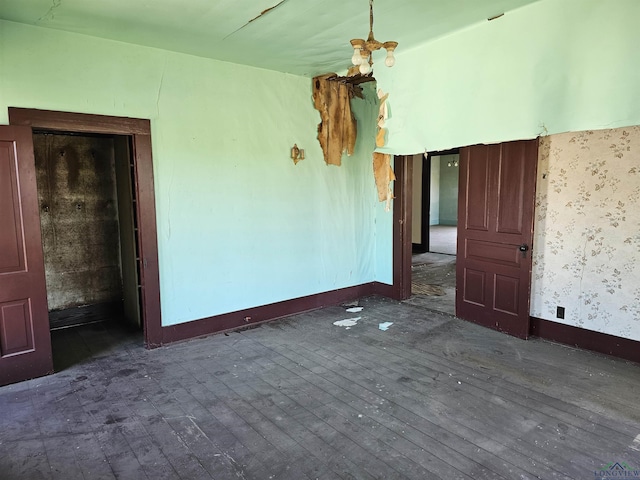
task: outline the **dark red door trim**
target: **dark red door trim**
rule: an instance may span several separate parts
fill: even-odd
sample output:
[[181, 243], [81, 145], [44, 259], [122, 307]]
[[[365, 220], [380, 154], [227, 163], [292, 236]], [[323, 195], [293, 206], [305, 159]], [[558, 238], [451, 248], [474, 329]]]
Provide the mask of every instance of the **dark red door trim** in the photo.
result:
[[124, 135], [131, 137], [133, 146], [134, 184], [136, 189], [138, 228], [138, 238], [140, 254], [140, 277], [142, 296], [142, 319], [146, 348], [153, 348], [161, 345], [162, 341], [157, 236], [150, 121], [146, 119], [120, 117], [9, 107], [9, 123], [13, 125], [22, 125], [45, 130], [84, 133], [94, 133]]
[[402, 155], [394, 157], [394, 168], [396, 179], [394, 192], [393, 221], [393, 288], [390, 296], [397, 300], [404, 300], [411, 297], [411, 273], [412, 239], [411, 225], [412, 211], [412, 191], [413, 157]]

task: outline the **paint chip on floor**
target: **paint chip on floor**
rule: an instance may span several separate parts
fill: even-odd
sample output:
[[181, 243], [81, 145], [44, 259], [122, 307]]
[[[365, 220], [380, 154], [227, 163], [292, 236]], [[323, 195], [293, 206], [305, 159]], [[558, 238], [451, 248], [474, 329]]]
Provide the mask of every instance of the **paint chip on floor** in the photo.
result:
[[353, 307], [346, 309], [347, 312], [352, 313], [357, 313], [363, 310], [363, 307], [357, 306], [359, 307]]
[[346, 319], [333, 322], [334, 325], [339, 326], [348, 327], [355, 326], [357, 323], [361, 318], [362, 317], [353, 317], [355, 318]]
[[379, 324], [379, 329], [382, 331], [387, 331], [390, 326], [393, 325], [393, 322], [383, 322]]

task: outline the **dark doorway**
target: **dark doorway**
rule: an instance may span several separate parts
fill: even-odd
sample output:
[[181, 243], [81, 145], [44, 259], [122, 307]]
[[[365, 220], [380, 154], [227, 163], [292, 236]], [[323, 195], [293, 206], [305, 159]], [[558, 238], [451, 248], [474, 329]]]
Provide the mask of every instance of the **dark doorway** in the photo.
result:
[[[133, 254], [137, 276], [137, 302], [146, 348], [154, 348], [162, 345], [162, 327], [160, 303], [157, 237], [150, 120], [8, 107], [10, 126], [0, 128], [0, 133], [6, 137], [6, 155], [0, 155], [8, 172], [8, 193], [1, 203], [6, 205], [12, 219], [20, 219], [24, 223], [7, 221], [11, 235], [7, 236], [13, 246], [25, 246], [24, 253], [20, 251], [6, 260], [7, 268], [17, 275], [4, 275], [7, 285], [1, 290], [7, 294], [1, 300], [0, 322], [4, 324], [4, 334], [0, 339], [1, 384], [11, 383], [48, 374], [52, 371], [50, 330], [40, 230], [40, 214], [42, 205], [38, 203], [33, 142], [33, 131], [89, 135], [106, 135], [113, 138], [116, 157], [128, 149], [126, 156], [131, 161], [126, 163], [130, 185], [133, 206], [129, 212], [135, 220], [134, 231], [136, 250]], [[28, 241], [21, 242], [23, 230]], [[121, 256], [126, 242], [120, 243]], [[124, 286], [123, 297], [130, 290]], [[76, 181], [75, 175], [65, 180]]]
[[140, 256], [136, 234], [137, 216], [134, 208], [135, 192], [131, 176], [133, 164], [129, 137], [120, 135], [74, 134], [57, 132], [34, 131], [33, 137], [35, 162], [50, 325], [52, 330], [88, 323], [123, 319], [130, 326], [140, 329], [139, 285], [136, 259]]
[[[162, 345], [162, 323], [161, 319], [156, 218], [153, 167], [151, 148], [151, 128], [149, 120], [131, 118], [9, 107], [9, 124], [26, 126], [38, 131], [57, 132], [79, 134], [101, 134], [128, 138], [130, 151], [132, 188], [135, 200], [134, 207], [137, 220], [135, 232], [139, 256], [135, 259], [139, 285], [140, 319], [142, 324], [146, 348], [154, 348]], [[40, 215], [37, 210], [31, 214]]]

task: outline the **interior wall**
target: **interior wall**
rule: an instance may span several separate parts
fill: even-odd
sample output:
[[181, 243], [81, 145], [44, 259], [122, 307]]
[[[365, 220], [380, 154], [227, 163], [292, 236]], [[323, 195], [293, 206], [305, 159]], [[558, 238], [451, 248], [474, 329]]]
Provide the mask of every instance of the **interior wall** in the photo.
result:
[[[640, 126], [622, 128], [568, 133], [542, 137], [540, 143], [534, 233], [531, 314], [536, 317], [640, 341], [640, 162]], [[565, 319], [556, 318], [556, 306], [565, 307]]]
[[[362, 133], [353, 156], [344, 159], [341, 167], [326, 167], [316, 135], [320, 116], [313, 107], [311, 79], [86, 36], [2, 21], [0, 25], [0, 124], [8, 122], [6, 107], [12, 106], [151, 119], [157, 219], [162, 319], [165, 326], [378, 280], [392, 283], [392, 213], [378, 203], [372, 169], [377, 101], [354, 100], [354, 109]], [[306, 151], [306, 159], [294, 166], [289, 153], [294, 143]]]
[[412, 194], [412, 244], [422, 244], [422, 188], [423, 166], [423, 155], [419, 154], [417, 155], [413, 155], [412, 159], [413, 163]]
[[439, 206], [439, 224], [444, 225], [453, 226], [457, 225], [458, 205], [458, 190], [459, 168], [458, 164], [459, 160], [459, 154], [441, 155], [440, 164], [440, 183]]
[[440, 176], [441, 156], [431, 156], [430, 191], [430, 225], [438, 225], [440, 222]]
[[[542, 0], [507, 13], [493, 21], [486, 21], [410, 50], [398, 49], [394, 68], [376, 70], [376, 76], [383, 90], [391, 93], [391, 116], [388, 120], [389, 142], [383, 150], [398, 154], [430, 150], [443, 150], [481, 143], [496, 143], [556, 134], [640, 125], [640, 96], [632, 94], [640, 83], [640, 70], [633, 61], [640, 38], [636, 19], [640, 17], [640, 2], [633, 0], [602, 2], [598, 0]], [[622, 277], [627, 290], [632, 284], [629, 263], [635, 261], [636, 251], [630, 253], [629, 244], [621, 245], [618, 236], [603, 235], [611, 226], [593, 201], [588, 201], [589, 213], [596, 221], [594, 235], [583, 236], [569, 214], [576, 209], [565, 206], [568, 199], [551, 191], [543, 209], [538, 211], [535, 229], [542, 229], [543, 240], [536, 237], [547, 260], [544, 268], [537, 267], [533, 281], [531, 315], [548, 320], [567, 323], [628, 338], [639, 339], [633, 315], [637, 318], [638, 294], [628, 290], [623, 294], [617, 283]], [[614, 269], [603, 275], [595, 265], [615, 250]], [[578, 178], [583, 178], [586, 186], [595, 188], [588, 165], [579, 160]], [[568, 247], [556, 258], [550, 248], [567, 241], [578, 250], [574, 254]], [[566, 320], [556, 319], [555, 305], [568, 307]], [[586, 254], [585, 275], [571, 276], [573, 269], [583, 270], [579, 252]], [[629, 204], [619, 189], [610, 199]], [[569, 269], [560, 271], [548, 259], [553, 258]], [[581, 196], [602, 195], [601, 191], [583, 190]], [[573, 173], [558, 160], [550, 159], [551, 164]], [[563, 194], [576, 201], [578, 196], [563, 188]], [[548, 188], [538, 178], [538, 192]], [[542, 226], [546, 222], [555, 227], [555, 233]], [[575, 232], [571, 240], [566, 232], [567, 227]], [[615, 205], [608, 202], [612, 214], [616, 213]], [[563, 233], [563, 238], [553, 238], [556, 232]], [[615, 295], [609, 292], [613, 281]], [[574, 162], [563, 155], [565, 162]]]
[[398, 47], [395, 66], [391, 68], [377, 68], [375, 74], [382, 89], [390, 94], [391, 115], [387, 122], [390, 140], [383, 150], [398, 154], [443, 150], [481, 143], [496, 143], [570, 131], [640, 125], [640, 95], [630, 95], [640, 83], [640, 70], [632, 59], [636, 58], [640, 37], [637, 21], [640, 16], [640, 2], [633, 0], [606, 2], [599, 0], [541, 0], [510, 12], [492, 21], [485, 21], [409, 50]]
[[122, 297], [120, 262], [118, 208], [114, 162], [114, 138], [102, 137], [43, 134], [37, 132], [33, 138], [44, 257], [48, 307], [50, 311], [60, 310], [77, 306], [120, 301]]

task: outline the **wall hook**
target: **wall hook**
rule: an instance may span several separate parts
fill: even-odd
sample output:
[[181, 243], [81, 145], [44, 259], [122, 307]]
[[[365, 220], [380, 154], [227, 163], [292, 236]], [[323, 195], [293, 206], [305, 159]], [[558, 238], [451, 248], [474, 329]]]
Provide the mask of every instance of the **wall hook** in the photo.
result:
[[300, 160], [304, 160], [305, 158], [305, 153], [304, 149], [300, 149], [297, 145], [295, 143], [291, 150], [291, 157], [295, 163], [293, 164], [297, 164]]

